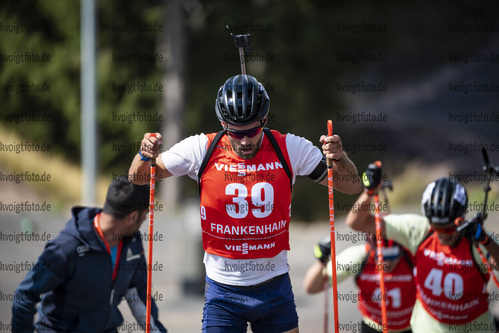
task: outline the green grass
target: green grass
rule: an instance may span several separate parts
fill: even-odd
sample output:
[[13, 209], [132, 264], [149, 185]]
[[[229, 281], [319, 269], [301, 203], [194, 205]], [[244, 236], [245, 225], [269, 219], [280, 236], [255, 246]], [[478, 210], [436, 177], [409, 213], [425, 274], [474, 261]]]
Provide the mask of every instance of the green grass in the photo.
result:
[[[393, 212], [396, 213], [397, 209], [401, 209], [407, 207], [419, 207], [416, 209], [420, 210], [421, 198], [424, 190], [429, 183], [441, 177], [449, 176], [449, 171], [452, 171], [452, 167], [444, 164], [427, 166], [415, 163], [411, 163], [404, 171], [393, 179], [393, 192], [387, 192], [388, 199]], [[486, 184], [483, 182], [468, 182], [463, 184], [467, 191], [469, 199], [469, 212], [467, 217], [469, 218], [482, 206], [484, 198], [484, 191], [483, 189]], [[492, 211], [499, 211], [499, 184], [496, 182], [491, 182], [490, 186], [491, 188], [488, 199], [488, 206], [493, 205]]]
[[[18, 174], [27, 172], [41, 175], [45, 173], [50, 176], [50, 180], [44, 181], [23, 182], [19, 184], [12, 182], [13, 186], [6, 186], [9, 190], [22, 191], [27, 186], [31, 188], [41, 197], [45, 199], [50, 199], [53, 207], [57, 210], [61, 210], [67, 205], [75, 205], [81, 203], [82, 182], [82, 171], [80, 166], [73, 162], [67, 160], [56, 154], [51, 150], [43, 152], [33, 151], [22, 151], [18, 153], [14, 151], [1, 151], [0, 169], [7, 174]], [[0, 128], [0, 142], [4, 145], [10, 145], [16, 143], [22, 143], [27, 141], [18, 135], [8, 130], [4, 126]], [[109, 177], [100, 176], [96, 182], [96, 204], [101, 205], [104, 201], [109, 181]]]

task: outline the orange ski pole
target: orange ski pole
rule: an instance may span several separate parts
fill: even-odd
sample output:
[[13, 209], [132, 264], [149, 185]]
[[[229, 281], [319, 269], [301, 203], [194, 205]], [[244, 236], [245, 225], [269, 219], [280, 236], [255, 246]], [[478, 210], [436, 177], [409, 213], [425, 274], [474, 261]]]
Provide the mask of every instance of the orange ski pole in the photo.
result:
[[482, 251], [478, 245], [476, 245], [477, 250], [480, 256], [483, 263], [486, 267], [496, 286], [497, 287], [499, 288], [499, 282], [486, 258]]
[[[479, 253], [482, 263], [486, 266], [487, 270], [494, 282], [497, 288], [498, 287], [499, 289], [499, 282], [492, 269], [486, 257], [478, 244], [475, 244], [476, 248], [478, 253]], [[459, 227], [462, 226], [464, 222], [465, 223], [463, 218], [460, 218], [456, 219], [455, 224]], [[459, 228], [458, 227], [458, 229], [459, 232]]]
[[324, 299], [324, 333], [328, 333], [328, 325], [329, 305], [329, 299], [328, 295], [329, 283], [329, 279], [326, 270], [323, 270], [323, 275]]
[[[329, 205], [330, 227], [331, 251], [332, 280], [333, 297], [334, 324], [334, 332], [339, 332], [338, 307], [337, 277], [337, 273], [336, 270], [337, 266], [336, 262], [335, 243], [335, 231], [334, 208], [333, 181], [333, 159], [327, 159], [328, 175], [328, 183]], [[333, 130], [333, 125], [331, 120], [328, 120], [327, 126], [328, 128], [328, 136], [332, 136]]]
[[[151, 301], [152, 295], [151, 291], [152, 277], [152, 271], [153, 239], [154, 210], [155, 192], [155, 186], [156, 160], [151, 158], [150, 165], [150, 184], [149, 207], [149, 228], [148, 251], [148, 255], [147, 276], [147, 284], [146, 307], [146, 327], [145, 332], [150, 333], [151, 327]], [[156, 136], [155, 134], [151, 134], [151, 136]]]
[[[386, 293], [384, 276], [383, 263], [383, 255], [382, 251], [383, 243], [383, 236], [381, 223], [379, 203], [379, 195], [377, 189], [374, 196], [375, 206], [375, 220], [376, 236], [377, 252], [377, 256], [378, 266], [380, 274], [380, 292], [381, 304], [382, 324], [382, 328], [384, 333], [388, 333], [388, 327], [386, 305]], [[377, 167], [381, 167], [381, 161], [377, 161], [374, 163]]]

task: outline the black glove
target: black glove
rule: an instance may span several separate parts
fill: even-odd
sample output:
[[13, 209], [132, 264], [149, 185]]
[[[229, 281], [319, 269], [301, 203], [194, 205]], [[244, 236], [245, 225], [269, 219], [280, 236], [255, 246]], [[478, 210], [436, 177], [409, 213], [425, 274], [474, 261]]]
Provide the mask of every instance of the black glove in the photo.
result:
[[319, 260], [321, 263], [326, 264], [329, 260], [331, 253], [331, 243], [330, 238], [327, 238], [315, 245], [314, 250], [314, 254], [315, 258]]
[[464, 222], [462, 225], [457, 228], [457, 231], [461, 232], [465, 238], [471, 241], [477, 241], [483, 243], [488, 243], [489, 238], [482, 226], [484, 219], [482, 212], [478, 212], [472, 219], [472, 220]]
[[377, 161], [375, 163], [369, 164], [367, 170], [363, 173], [362, 178], [363, 183], [369, 195], [374, 195], [375, 190], [379, 188], [382, 181], [382, 175], [381, 162]]

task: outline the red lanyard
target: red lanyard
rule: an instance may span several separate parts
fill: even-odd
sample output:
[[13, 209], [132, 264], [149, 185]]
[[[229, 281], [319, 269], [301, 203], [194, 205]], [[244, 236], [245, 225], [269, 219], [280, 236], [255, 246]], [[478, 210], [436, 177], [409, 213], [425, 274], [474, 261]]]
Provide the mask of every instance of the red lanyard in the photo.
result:
[[[96, 229], [96, 230], [104, 244], [108, 253], [111, 255], [111, 252], [109, 244], [108, 244], [100, 227], [99, 219], [100, 215], [100, 213], [95, 216], [94, 221], [94, 225]], [[119, 264], [120, 256], [121, 256], [122, 246], [123, 245], [122, 240], [120, 240], [114, 266], [112, 278], [114, 280], [116, 276]]]

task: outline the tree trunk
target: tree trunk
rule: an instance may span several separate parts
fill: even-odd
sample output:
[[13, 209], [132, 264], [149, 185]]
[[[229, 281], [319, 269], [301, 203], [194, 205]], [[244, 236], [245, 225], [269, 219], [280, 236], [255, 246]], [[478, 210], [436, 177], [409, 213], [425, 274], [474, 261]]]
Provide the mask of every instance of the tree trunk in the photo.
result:
[[[163, 136], [163, 151], [168, 149], [182, 138], [184, 125], [183, 120], [183, 114], [185, 105], [184, 92], [185, 32], [185, 14], [180, 0], [165, 0], [166, 9], [164, 19], [165, 32], [162, 36], [161, 46], [162, 52], [166, 60], [165, 74], [163, 80], [162, 111], [164, 115], [164, 121], [161, 127], [161, 132]], [[175, 209], [179, 207], [180, 201], [182, 194], [182, 188], [180, 179], [173, 177], [161, 183], [161, 190], [162, 196], [164, 201], [168, 202], [168, 207]]]

